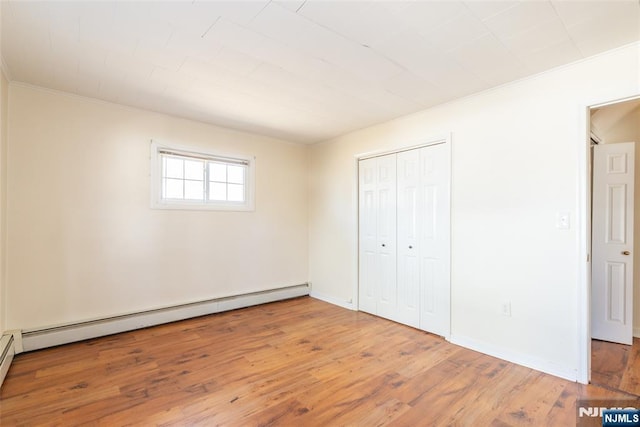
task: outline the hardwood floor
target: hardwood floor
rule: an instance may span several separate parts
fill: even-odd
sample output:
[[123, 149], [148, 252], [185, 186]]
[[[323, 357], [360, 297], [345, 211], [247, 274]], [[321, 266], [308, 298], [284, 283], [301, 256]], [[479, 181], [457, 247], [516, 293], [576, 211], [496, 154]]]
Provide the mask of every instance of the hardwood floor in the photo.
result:
[[640, 396], [640, 338], [633, 338], [633, 345], [631, 346], [596, 340], [592, 340], [592, 383], [633, 394]]
[[0, 392], [0, 426], [61, 425], [117, 426], [132, 425], [322, 426], [342, 425], [359, 426], [452, 426], [575, 426], [575, 402], [577, 398], [622, 398], [628, 396], [602, 387], [579, 385], [447, 343], [441, 338], [363, 313], [354, 312], [306, 297], [154, 327], [17, 356]]

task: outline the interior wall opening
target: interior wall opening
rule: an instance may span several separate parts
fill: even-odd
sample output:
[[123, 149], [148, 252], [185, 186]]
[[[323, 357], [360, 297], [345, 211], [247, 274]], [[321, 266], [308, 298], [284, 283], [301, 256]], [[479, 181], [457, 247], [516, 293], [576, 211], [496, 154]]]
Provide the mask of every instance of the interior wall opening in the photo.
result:
[[637, 145], [640, 140], [640, 97], [589, 109], [589, 116], [591, 143], [589, 163], [589, 179], [591, 203], [590, 221], [591, 285], [591, 383], [604, 386], [640, 396], [640, 267], [633, 250], [640, 249], [640, 149]]

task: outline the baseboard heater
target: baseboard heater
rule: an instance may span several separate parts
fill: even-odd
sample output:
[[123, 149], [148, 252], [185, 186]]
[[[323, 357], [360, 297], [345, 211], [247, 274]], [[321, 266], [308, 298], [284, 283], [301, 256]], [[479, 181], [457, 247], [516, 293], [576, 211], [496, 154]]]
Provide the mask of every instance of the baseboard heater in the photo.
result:
[[2, 384], [12, 362], [15, 354], [15, 347], [14, 336], [11, 334], [4, 334], [0, 339], [0, 388]]
[[123, 315], [35, 330], [26, 330], [22, 332], [22, 351], [30, 351], [113, 334], [157, 325], [215, 313], [303, 296], [310, 294], [310, 286], [307, 282], [303, 284], [227, 297], [196, 302]]

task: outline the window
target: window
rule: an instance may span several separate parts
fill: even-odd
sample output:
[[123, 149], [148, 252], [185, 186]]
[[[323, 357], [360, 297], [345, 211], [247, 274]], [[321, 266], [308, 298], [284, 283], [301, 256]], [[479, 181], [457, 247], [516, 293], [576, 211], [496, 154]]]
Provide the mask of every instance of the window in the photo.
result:
[[180, 148], [162, 145], [152, 142], [152, 205], [156, 208], [181, 209], [245, 210], [253, 210], [253, 172], [254, 160], [246, 157], [220, 155], [211, 153], [198, 152]]

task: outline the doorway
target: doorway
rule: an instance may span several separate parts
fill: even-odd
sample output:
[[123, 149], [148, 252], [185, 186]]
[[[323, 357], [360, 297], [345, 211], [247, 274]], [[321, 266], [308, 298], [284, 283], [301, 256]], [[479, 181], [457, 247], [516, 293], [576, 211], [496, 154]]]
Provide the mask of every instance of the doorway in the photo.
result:
[[[634, 268], [634, 249], [640, 250], [640, 170], [640, 148], [628, 143], [640, 143], [640, 98], [589, 108], [591, 144], [589, 167], [591, 206], [590, 252], [593, 258], [591, 262], [591, 361], [591, 383], [604, 386], [640, 396], [640, 337], [640, 291], [640, 268]], [[625, 181], [623, 175], [632, 170], [635, 162], [636, 173]], [[619, 206], [616, 214], [616, 202]]]

